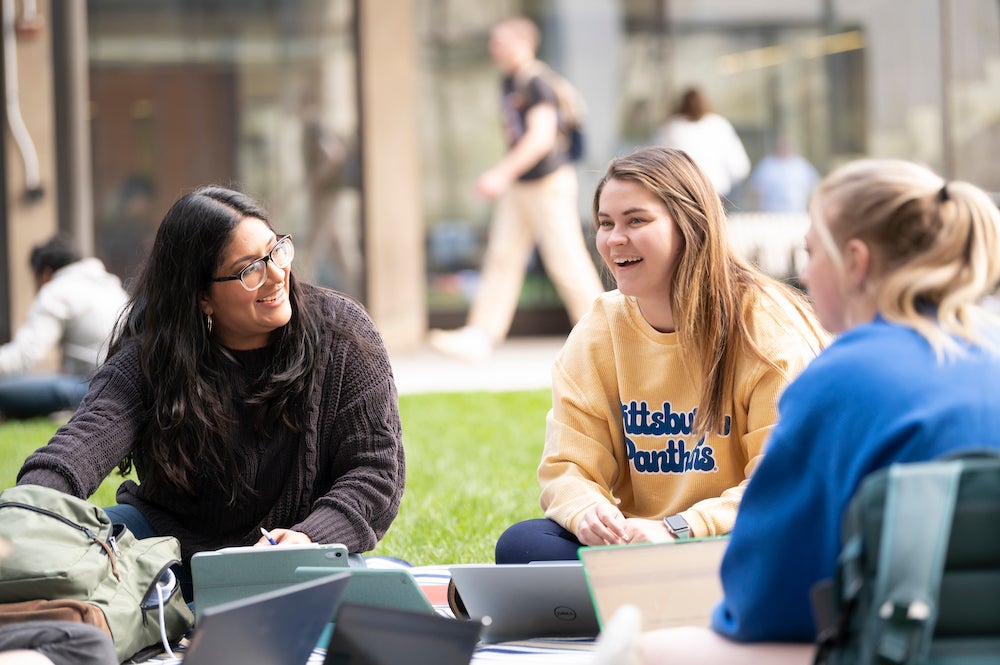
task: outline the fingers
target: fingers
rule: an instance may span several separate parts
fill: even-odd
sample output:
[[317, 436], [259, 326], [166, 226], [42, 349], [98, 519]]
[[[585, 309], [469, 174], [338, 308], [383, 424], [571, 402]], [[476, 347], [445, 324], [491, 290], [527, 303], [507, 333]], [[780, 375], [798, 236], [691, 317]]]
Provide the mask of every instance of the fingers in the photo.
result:
[[583, 545], [623, 544], [629, 541], [624, 517], [616, 507], [606, 504], [598, 504], [588, 510], [580, 520], [577, 536]]
[[[302, 532], [286, 529], [271, 529], [269, 533], [277, 545], [307, 544], [312, 542], [311, 538]], [[263, 536], [253, 546], [274, 546]]]

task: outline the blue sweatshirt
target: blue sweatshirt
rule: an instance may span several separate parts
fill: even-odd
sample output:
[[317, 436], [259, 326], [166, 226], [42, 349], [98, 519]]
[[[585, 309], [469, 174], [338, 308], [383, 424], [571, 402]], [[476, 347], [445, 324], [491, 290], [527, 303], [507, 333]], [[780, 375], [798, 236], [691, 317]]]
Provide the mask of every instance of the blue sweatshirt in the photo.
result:
[[862, 479], [870, 472], [896, 462], [922, 461], [965, 448], [1000, 449], [1000, 358], [978, 347], [940, 361], [927, 341], [914, 330], [879, 319], [847, 331], [810, 364], [786, 390], [779, 403], [779, 418], [762, 460], [745, 493], [721, 568], [724, 599], [715, 609], [711, 626], [718, 632], [737, 641], [812, 641], [816, 640], [808, 589], [818, 580], [833, 577], [840, 546], [841, 516]]

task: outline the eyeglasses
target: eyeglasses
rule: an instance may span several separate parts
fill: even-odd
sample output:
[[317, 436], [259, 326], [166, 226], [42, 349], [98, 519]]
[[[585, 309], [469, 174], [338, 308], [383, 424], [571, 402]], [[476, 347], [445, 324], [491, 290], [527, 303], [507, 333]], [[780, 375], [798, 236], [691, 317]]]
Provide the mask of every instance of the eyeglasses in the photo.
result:
[[283, 269], [290, 265], [294, 257], [294, 248], [291, 235], [284, 235], [278, 239], [273, 248], [264, 256], [251, 262], [237, 274], [225, 277], [211, 278], [210, 282], [219, 282], [239, 280], [245, 290], [254, 291], [263, 285], [267, 277], [267, 262], [271, 262], [277, 267]]

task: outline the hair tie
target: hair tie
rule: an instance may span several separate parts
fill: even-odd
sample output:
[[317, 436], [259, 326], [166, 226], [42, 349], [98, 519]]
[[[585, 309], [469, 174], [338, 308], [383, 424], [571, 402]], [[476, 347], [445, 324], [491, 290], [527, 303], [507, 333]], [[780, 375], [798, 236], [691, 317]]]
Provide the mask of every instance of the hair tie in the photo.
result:
[[938, 198], [937, 196], [939, 202], [944, 202], [949, 200], [949, 194], [947, 188], [947, 180], [942, 186], [938, 193]]

